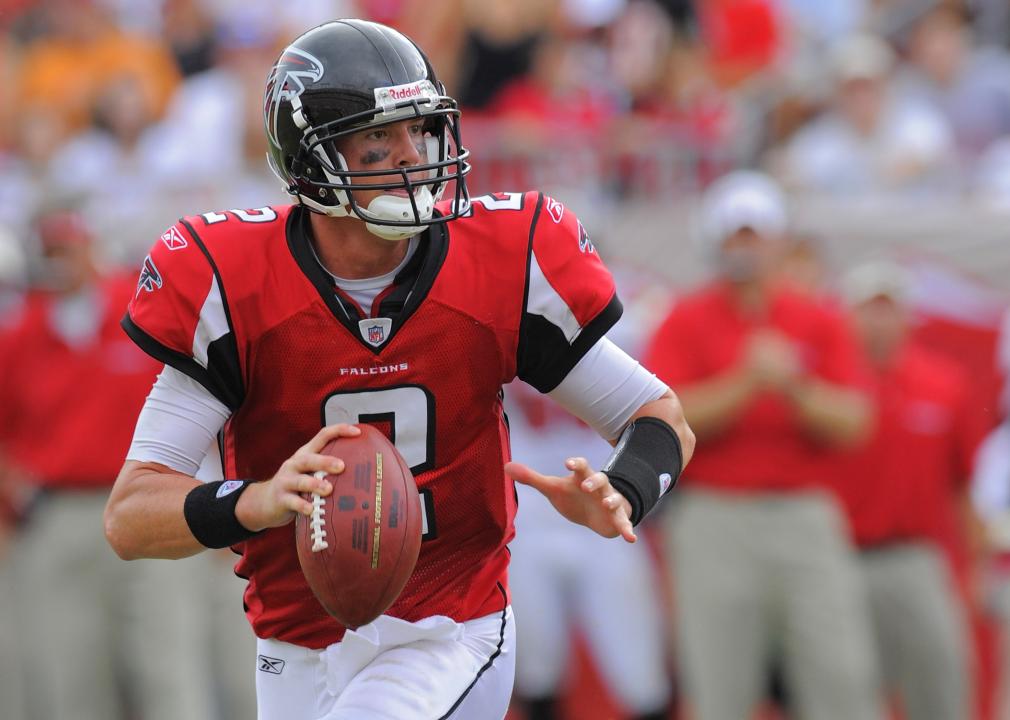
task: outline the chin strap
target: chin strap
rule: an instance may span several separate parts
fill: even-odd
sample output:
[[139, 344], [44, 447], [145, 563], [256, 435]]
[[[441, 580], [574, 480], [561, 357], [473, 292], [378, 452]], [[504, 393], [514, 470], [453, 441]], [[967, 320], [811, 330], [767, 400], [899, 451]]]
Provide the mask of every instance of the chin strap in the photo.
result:
[[[384, 194], [373, 199], [367, 208], [361, 212], [364, 216], [380, 220], [405, 221], [413, 219], [414, 209], [409, 198], [388, 194]], [[368, 230], [379, 237], [390, 240], [399, 240], [415, 235], [423, 230], [423, 226], [394, 226], [365, 221]], [[423, 187], [415, 193], [414, 199], [420, 219], [426, 220], [431, 217], [434, 206], [434, 200], [428, 187]]]

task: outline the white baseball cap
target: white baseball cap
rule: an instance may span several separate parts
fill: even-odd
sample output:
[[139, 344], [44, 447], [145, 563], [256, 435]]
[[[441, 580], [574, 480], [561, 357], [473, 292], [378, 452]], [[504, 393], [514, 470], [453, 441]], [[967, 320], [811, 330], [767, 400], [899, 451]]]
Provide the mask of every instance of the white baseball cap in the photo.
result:
[[829, 55], [830, 68], [837, 82], [857, 80], [872, 80], [882, 78], [889, 74], [895, 63], [895, 54], [888, 44], [878, 36], [866, 33], [857, 33], [844, 38], [831, 48]]
[[721, 177], [712, 184], [703, 195], [700, 212], [702, 236], [706, 247], [712, 250], [717, 249], [725, 239], [742, 229], [749, 228], [761, 236], [772, 237], [781, 235], [786, 231], [788, 223], [787, 203], [784, 194], [778, 184], [770, 176], [754, 171], [735, 171]]
[[898, 303], [904, 303], [908, 301], [911, 289], [911, 277], [908, 271], [892, 261], [886, 260], [875, 260], [854, 267], [845, 274], [841, 283], [841, 294], [850, 305], [858, 305], [878, 297], [887, 297]]

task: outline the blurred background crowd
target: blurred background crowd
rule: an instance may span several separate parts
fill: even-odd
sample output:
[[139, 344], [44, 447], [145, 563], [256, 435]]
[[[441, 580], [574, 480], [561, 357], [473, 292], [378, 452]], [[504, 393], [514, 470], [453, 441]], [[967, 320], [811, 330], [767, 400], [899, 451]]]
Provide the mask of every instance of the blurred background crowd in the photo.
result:
[[[514, 579], [521, 637], [515, 718], [748, 718], [749, 706], [765, 717], [871, 717], [860, 710], [818, 714], [844, 686], [896, 717], [1010, 720], [1010, 393], [1003, 390], [1010, 367], [1010, 272], [1010, 2], [1000, 0], [0, 0], [0, 719], [61, 720], [59, 698], [102, 697], [94, 718], [253, 718], [252, 645], [241, 616], [241, 581], [228, 582], [228, 554], [124, 570], [101, 538], [101, 505], [126, 450], [135, 416], [155, 372], [116, 328], [147, 249], [180, 215], [287, 202], [265, 161], [261, 100], [265, 78], [280, 48], [305, 29], [339, 16], [391, 23], [418, 42], [463, 108], [462, 138], [473, 154], [471, 194], [540, 188], [576, 210], [629, 301], [618, 339], [682, 394], [701, 448], [712, 449], [684, 479], [684, 490], [647, 524], [635, 555], [591, 545], [581, 532], [549, 527], [532, 497], [521, 502]], [[588, 458], [607, 456], [548, 406], [514, 388], [511, 397], [516, 456], [551, 470], [553, 448], [583, 442]], [[764, 603], [752, 629], [691, 614], [735, 593]], [[630, 643], [593, 630], [623, 597], [639, 626]], [[759, 455], [787, 470], [764, 476], [734, 440], [764, 436]], [[782, 598], [781, 589], [820, 608], [793, 628], [810, 642], [793, 648], [791, 619], [805, 612]], [[790, 287], [781, 313], [754, 322], [750, 306], [779, 307], [779, 287]], [[820, 664], [842, 684], [828, 688], [808, 670]], [[727, 705], [705, 700], [712, 672]], [[66, 683], [44, 676], [47, 666], [70, 666]], [[713, 581], [714, 568], [735, 568], [730, 586]], [[796, 394], [805, 369], [823, 383]], [[737, 672], [713, 648], [757, 669]], [[714, 277], [726, 296], [696, 288]], [[838, 571], [806, 577], [804, 563]], [[602, 588], [620, 589], [610, 605], [597, 597]], [[617, 576], [593, 575], [603, 565], [625, 569]], [[732, 619], [751, 610], [726, 604]], [[717, 348], [713, 335], [739, 339]]]

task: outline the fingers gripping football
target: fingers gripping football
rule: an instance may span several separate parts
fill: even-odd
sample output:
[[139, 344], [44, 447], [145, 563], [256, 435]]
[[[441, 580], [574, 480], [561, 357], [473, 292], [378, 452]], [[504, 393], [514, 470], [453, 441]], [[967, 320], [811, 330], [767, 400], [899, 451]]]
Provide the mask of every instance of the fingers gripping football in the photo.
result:
[[276, 474], [266, 482], [254, 484], [243, 494], [236, 509], [236, 514], [242, 524], [250, 530], [258, 530], [286, 525], [298, 514], [310, 516], [313, 510], [312, 493], [326, 497], [333, 489], [326, 475], [343, 473], [344, 461], [318, 452], [336, 437], [354, 437], [360, 434], [360, 429], [353, 425], [339, 424], [325, 427], [290, 457], [282, 463]]

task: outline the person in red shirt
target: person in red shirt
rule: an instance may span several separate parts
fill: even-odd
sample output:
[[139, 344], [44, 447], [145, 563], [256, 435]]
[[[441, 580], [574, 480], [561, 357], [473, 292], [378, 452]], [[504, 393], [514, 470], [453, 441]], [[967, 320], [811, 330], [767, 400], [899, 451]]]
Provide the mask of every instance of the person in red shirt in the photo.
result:
[[870, 406], [859, 385], [862, 377], [855, 342], [843, 319], [824, 303], [782, 287], [776, 272], [787, 224], [785, 198], [769, 177], [744, 170], [720, 178], [706, 191], [700, 215], [705, 249], [715, 264], [718, 276], [708, 285], [679, 299], [653, 339], [644, 364], [677, 389], [698, 438], [696, 454], [667, 527], [676, 602], [680, 666], [685, 695], [698, 720], [748, 717], [764, 694], [769, 666], [780, 662], [789, 696], [801, 717], [850, 719], [875, 718], [878, 710], [869, 620], [855, 556], [845, 532], [844, 519], [829, 490], [829, 466], [834, 448], [859, 441], [869, 422]]
[[[146, 402], [106, 511], [106, 536], [121, 558], [181, 558], [228, 546], [243, 553], [235, 571], [247, 580], [246, 613], [258, 637], [257, 703], [260, 720], [447, 718], [462, 720], [504, 717], [513, 686], [515, 626], [506, 578], [519, 481], [543, 493], [561, 515], [607, 537], [636, 541], [633, 528], [670, 490], [693, 451], [693, 437], [674, 393], [604, 336], [622, 313], [613, 280], [574, 211], [540, 192], [498, 193], [470, 199], [466, 187], [469, 152], [462, 146], [458, 105], [440, 83], [426, 55], [405, 35], [378, 23], [339, 19], [306, 31], [283, 50], [268, 77], [263, 106], [271, 165], [295, 203], [186, 216], [154, 242], [122, 324], [136, 344], [167, 364]], [[365, 421], [385, 427], [424, 497], [426, 530], [413, 574], [388, 611], [363, 627], [347, 629], [318, 603], [299, 565], [291, 524], [297, 514], [313, 516], [312, 493], [327, 497], [345, 462], [321, 452], [333, 438], [358, 436]], [[604, 469], [593, 468], [580, 456], [563, 461], [564, 476], [544, 475], [510, 459], [502, 386], [517, 377], [550, 396], [617, 446]], [[202, 483], [194, 475], [213, 439], [220, 437], [225, 480]], [[618, 609], [601, 622], [623, 623]], [[448, 186], [455, 197], [439, 201]]]
[[972, 410], [969, 381], [960, 367], [909, 340], [908, 278], [900, 267], [884, 260], [854, 268], [844, 279], [843, 293], [851, 308], [862, 346], [872, 368], [872, 384], [877, 420], [871, 440], [847, 458], [839, 475], [841, 493], [848, 510], [853, 536], [859, 547], [875, 625], [880, 668], [887, 690], [897, 696], [908, 720], [954, 720], [971, 717], [969, 697], [969, 648], [964, 609], [959, 601], [949, 552], [964, 548], [963, 513], [969, 507], [968, 486], [974, 455], [985, 430], [980, 414]]
[[46, 211], [35, 224], [39, 257], [35, 286], [0, 347], [0, 478], [17, 513], [0, 514], [0, 533], [11, 533], [8, 559], [18, 633], [16, 654], [30, 717], [112, 720], [124, 717], [122, 681], [128, 684], [145, 718], [210, 718], [213, 709], [201, 637], [193, 618], [199, 618], [197, 595], [190, 595], [185, 575], [168, 566], [152, 564], [123, 565], [107, 547], [102, 532], [102, 512], [135, 421], [159, 366], [132, 345], [118, 325], [122, 305], [133, 295], [134, 283], [130, 277], [101, 274], [93, 259], [92, 238], [81, 217], [67, 210]]
[[[24, 690], [20, 675], [17, 641], [17, 616], [10, 609], [14, 604], [14, 579], [8, 559], [8, 545], [13, 535], [13, 527], [21, 501], [20, 496], [7, 481], [0, 466], [0, 695], [4, 700], [4, 715], [12, 720], [25, 719]], [[11, 330], [18, 321], [23, 303], [23, 295], [27, 279], [26, 257], [19, 239], [0, 225], [0, 359], [7, 352], [4, 347]]]

